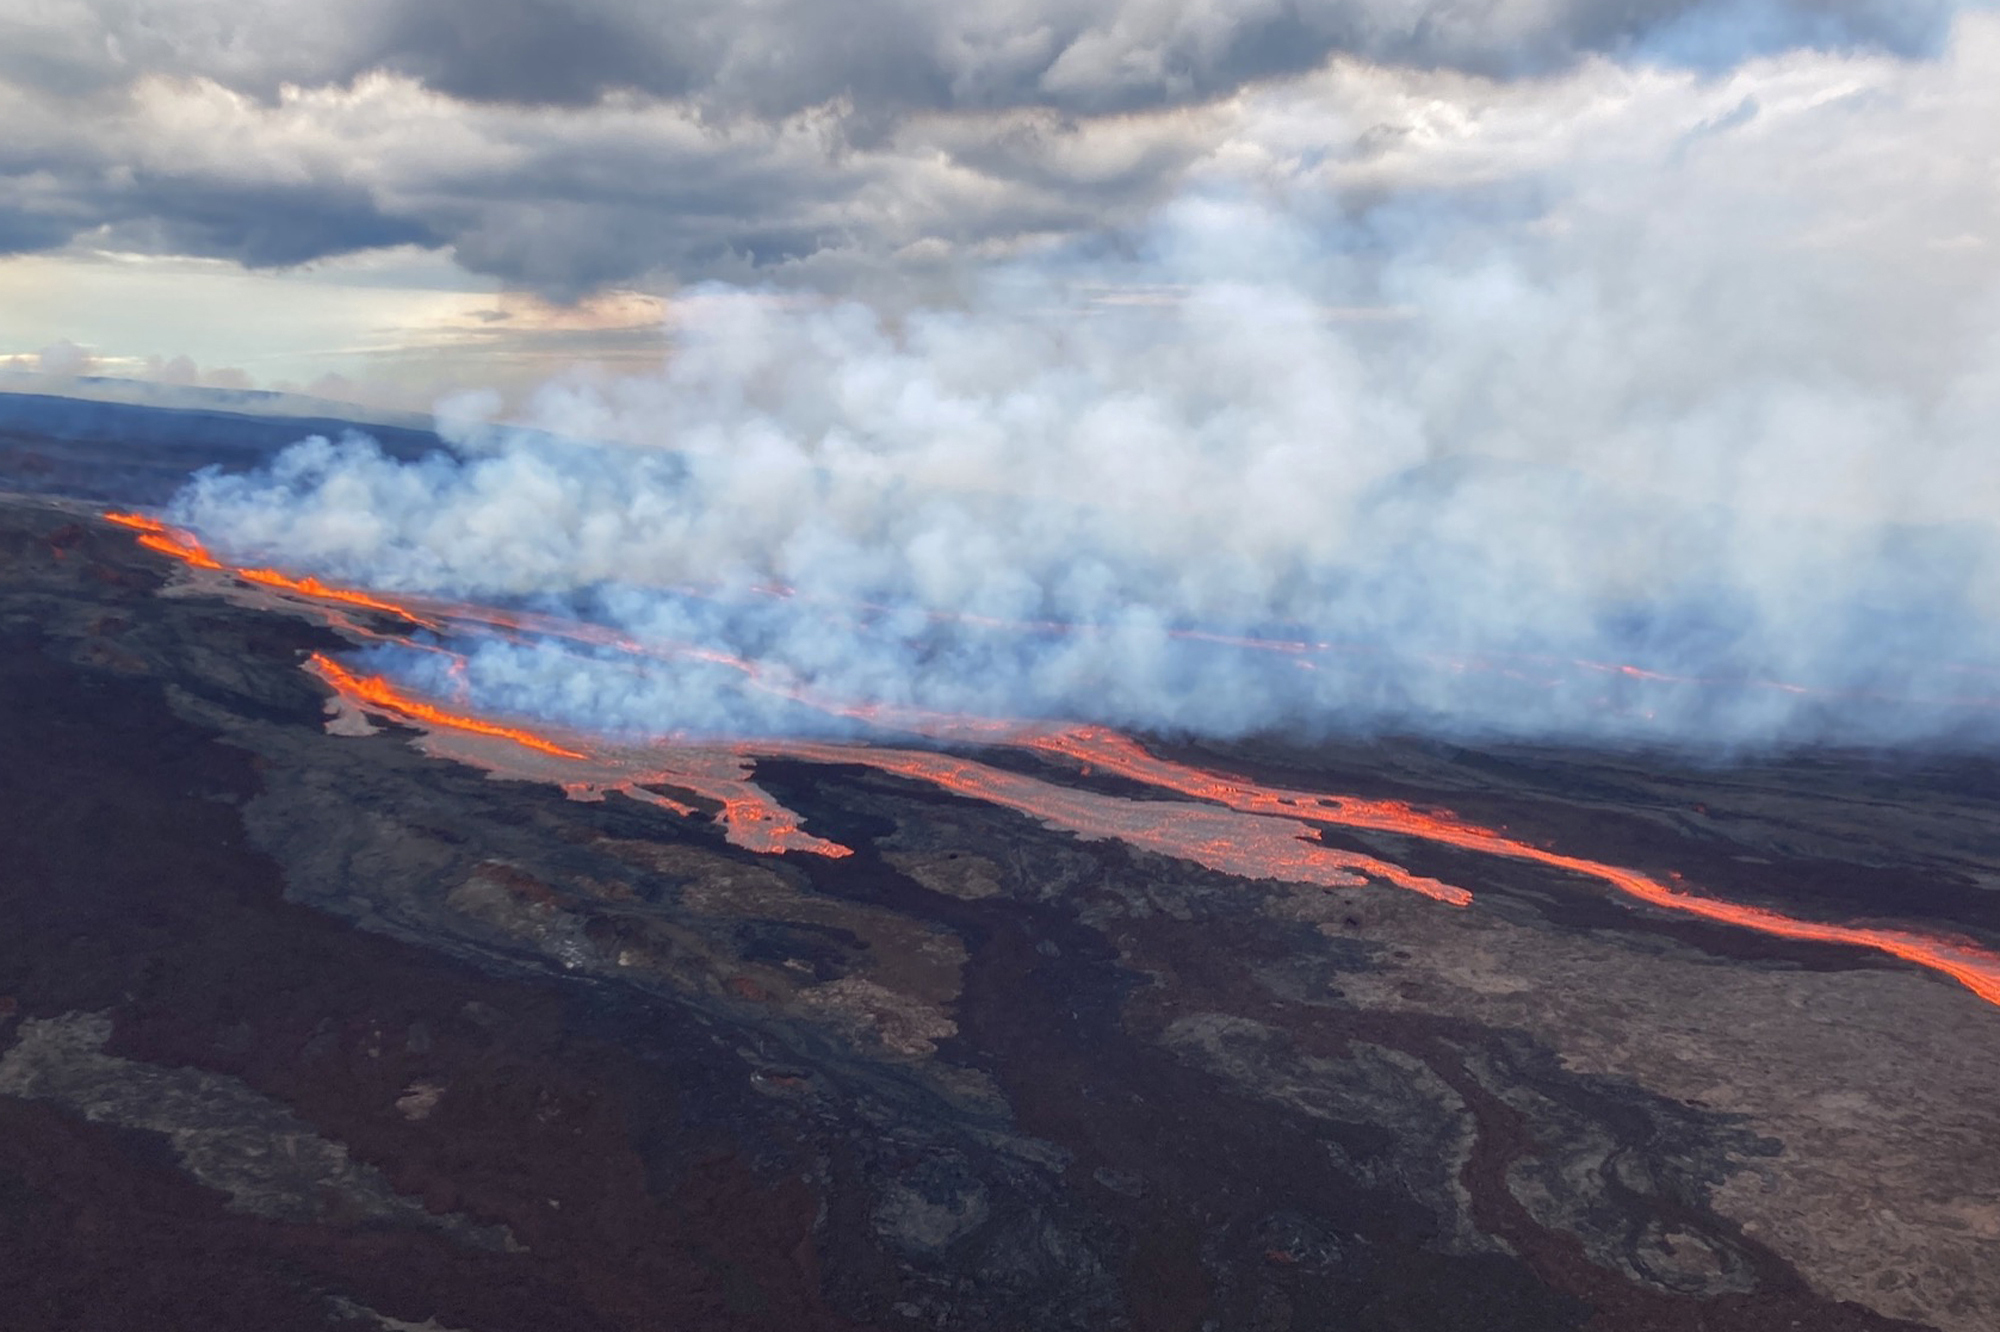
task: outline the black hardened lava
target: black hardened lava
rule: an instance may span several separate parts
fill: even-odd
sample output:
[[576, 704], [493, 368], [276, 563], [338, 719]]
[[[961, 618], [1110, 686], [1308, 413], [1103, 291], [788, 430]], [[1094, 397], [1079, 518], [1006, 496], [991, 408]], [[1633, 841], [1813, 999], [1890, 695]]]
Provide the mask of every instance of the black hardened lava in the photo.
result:
[[[1265, 910], [1278, 890], [1101, 842], [1083, 842], [1018, 815], [859, 768], [766, 761], [759, 782], [852, 857], [763, 859], [725, 844], [716, 829], [619, 798], [594, 805], [410, 753], [403, 734], [324, 736], [320, 690], [296, 665], [323, 631], [214, 600], [157, 598], [158, 568], [122, 538], [33, 506], [6, 510], [0, 609], [0, 1059], [41, 1039], [65, 1093], [0, 1098], [0, 1329], [258, 1332], [416, 1324], [497, 1332], [894, 1328], [1475, 1332], [1872, 1332], [1911, 1327], [1828, 1299], [1709, 1204], [1711, 1186], [1776, 1149], [1732, 1118], [1609, 1078], [1580, 1076], [1525, 1033], [1350, 1003], [1342, 983], [1375, 965], [1363, 944]], [[286, 738], [285, 759], [326, 777], [393, 765], [375, 798], [423, 793], [422, 834], [556, 902], [562, 879], [597, 873], [589, 847], [655, 842], [779, 884], [699, 943], [726, 949], [715, 986], [644, 984], [473, 934], [432, 933], [415, 905], [391, 926], [395, 897], [450, 900], [418, 871], [359, 859], [340, 867], [364, 908], [300, 902], [245, 813], [284, 775], [204, 717], [239, 719]], [[1702, 1295], [1639, 1280], [1528, 1213], [1518, 1177], [1554, 1133], [1601, 1143], [1606, 1233], [1695, 1235], [1742, 1275], [1741, 1290]], [[921, 1056], [780, 1007], [748, 974], [761, 966], [819, 987], [869, 975], [894, 937], [884, 919], [959, 961], [948, 1032]], [[664, 869], [573, 907], [578, 937], [609, 954], [669, 910], [682, 886]], [[1481, 890], [1535, 900], [1549, 934], [1634, 928], [1629, 910], [1589, 893], [1555, 896], [1535, 866], [1484, 865]], [[1673, 921], [1645, 926], [1711, 956], [1850, 970], [1869, 960]], [[1589, 854], [1669, 849], [1651, 825], [1573, 814], [1540, 797], [1517, 805]], [[331, 1150], [380, 1186], [304, 1176], [226, 1187], [234, 1160]], [[925, 886], [907, 856], [989, 858], [994, 891], [955, 895]], [[195, 1086], [172, 1136], [104, 1087]], [[1421, 873], [1465, 870], [1465, 855], [1410, 845], [1402, 858]], [[375, 819], [383, 809], [326, 800], [329, 821]], [[1343, 1095], [1315, 1101], [1325, 1069], [1346, 1070]], [[1739, 865], [1718, 845], [1696, 869]]]

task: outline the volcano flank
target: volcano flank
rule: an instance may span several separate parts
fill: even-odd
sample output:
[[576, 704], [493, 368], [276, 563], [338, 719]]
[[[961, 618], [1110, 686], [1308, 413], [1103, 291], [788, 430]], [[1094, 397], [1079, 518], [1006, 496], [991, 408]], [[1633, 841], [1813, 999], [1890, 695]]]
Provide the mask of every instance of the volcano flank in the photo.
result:
[[[377, 673], [365, 650], [385, 644], [454, 665], [481, 635], [570, 643], [650, 671], [725, 670], [800, 707], [835, 707], [747, 662], [524, 612], [331, 585], [304, 571], [236, 566], [119, 495], [0, 496], [0, 835], [9, 872], [0, 879], [0, 1324], [17, 1329], [448, 1328], [488, 1332], [686, 1328], [1681, 1330], [1992, 1328], [2000, 1306], [2000, 767], [1967, 755], [1806, 750], [1719, 765], [1663, 753], [1404, 739], [1204, 742], [873, 708], [861, 739], [616, 740], [503, 716]], [[56, 476], [65, 443], [33, 445]]]

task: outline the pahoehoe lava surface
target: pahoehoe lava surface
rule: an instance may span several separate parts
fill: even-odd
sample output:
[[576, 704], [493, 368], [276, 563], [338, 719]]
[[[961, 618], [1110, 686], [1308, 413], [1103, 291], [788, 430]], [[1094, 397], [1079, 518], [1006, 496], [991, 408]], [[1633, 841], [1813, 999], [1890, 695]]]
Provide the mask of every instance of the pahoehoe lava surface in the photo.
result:
[[[80, 507], [16, 496], [0, 516], [0, 1244], [0, 1323], [11, 1329], [578, 1328], [1709, 1329], [1989, 1329], [2000, 1308], [2000, 1011], [1946, 979], [1879, 956], [1637, 910], [1577, 876], [1384, 834], [1326, 834], [1372, 856], [1475, 890], [1465, 910], [1392, 889], [1250, 882], [858, 766], [767, 759], [758, 783], [852, 856], [754, 855], [707, 825], [616, 794], [594, 803], [422, 754], [400, 730], [328, 735], [322, 687], [300, 663], [340, 643], [321, 627], [172, 587], [172, 566]], [[1711, 771], [1649, 756], [1384, 744], [1207, 749], [1198, 761], [1300, 787], [1449, 807], [1520, 838], [1819, 918], [1889, 920], [1991, 943], [2000, 932], [2000, 822], [1991, 763], [1818, 754]]]

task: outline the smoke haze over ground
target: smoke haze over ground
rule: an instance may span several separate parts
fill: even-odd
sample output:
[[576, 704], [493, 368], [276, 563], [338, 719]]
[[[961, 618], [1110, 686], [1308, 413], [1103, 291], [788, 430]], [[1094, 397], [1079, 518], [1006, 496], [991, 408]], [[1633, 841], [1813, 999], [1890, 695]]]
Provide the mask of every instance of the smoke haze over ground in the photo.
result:
[[[1936, 56], [1798, 51], [1750, 59], [1723, 73], [1590, 59], [1532, 81], [1365, 67], [1275, 84], [1200, 113], [1229, 119], [1218, 149], [1147, 222], [1065, 242], [963, 275], [958, 299], [914, 306], [744, 286], [690, 289], [675, 303], [676, 352], [656, 377], [550, 386], [516, 432], [459, 403], [458, 457], [395, 463], [359, 440], [302, 442], [265, 473], [203, 478], [174, 512], [229, 551], [376, 587], [567, 605], [646, 637], [706, 643], [828, 696], [1009, 716], [1081, 718], [1222, 736], [1269, 728], [1422, 730], [1720, 745], [1991, 737], [1999, 669], [2000, 289], [1994, 278], [2000, 25], [1967, 10]], [[729, 669], [634, 667], [543, 644], [483, 648], [468, 677], [482, 704], [624, 732], [795, 730], [843, 724], [751, 690]], [[1308, 653], [1219, 643], [1217, 635], [1304, 640]], [[1332, 158], [1315, 147], [1342, 116], [1356, 131]]]

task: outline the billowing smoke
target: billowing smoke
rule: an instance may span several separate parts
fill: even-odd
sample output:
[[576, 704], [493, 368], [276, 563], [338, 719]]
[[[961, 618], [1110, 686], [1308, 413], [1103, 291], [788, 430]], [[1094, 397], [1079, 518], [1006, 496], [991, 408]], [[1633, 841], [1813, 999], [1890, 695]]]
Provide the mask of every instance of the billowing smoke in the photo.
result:
[[[1790, 55], [1720, 81], [1603, 65], [1538, 88], [1496, 91], [1482, 113], [1516, 125], [1506, 149], [1433, 153], [1420, 182], [1394, 169], [1424, 126], [1384, 131], [1380, 186], [1325, 189], [1307, 168], [1277, 182], [1215, 174], [1141, 236], [1008, 265], [971, 281], [963, 304], [909, 311], [769, 291], [701, 289], [678, 304], [676, 353], [652, 379], [551, 386], [517, 427], [461, 423], [456, 456], [392, 462], [362, 440], [309, 440], [252, 476], [206, 475], [180, 497], [176, 516], [230, 549], [370, 586], [563, 606], [655, 642], [693, 643], [760, 664], [765, 690], [726, 666], [632, 662], [534, 642], [483, 648], [469, 676], [485, 704], [625, 732], [786, 730], [841, 724], [793, 695], [1235, 735], [1261, 729], [1399, 728], [1707, 743], [1990, 737], [2000, 710], [2000, 544], [2000, 285], [1994, 281], [1996, 26], [1966, 17], [1940, 61]], [[1267, 109], [1266, 145], [1297, 135], [1299, 107]]]

